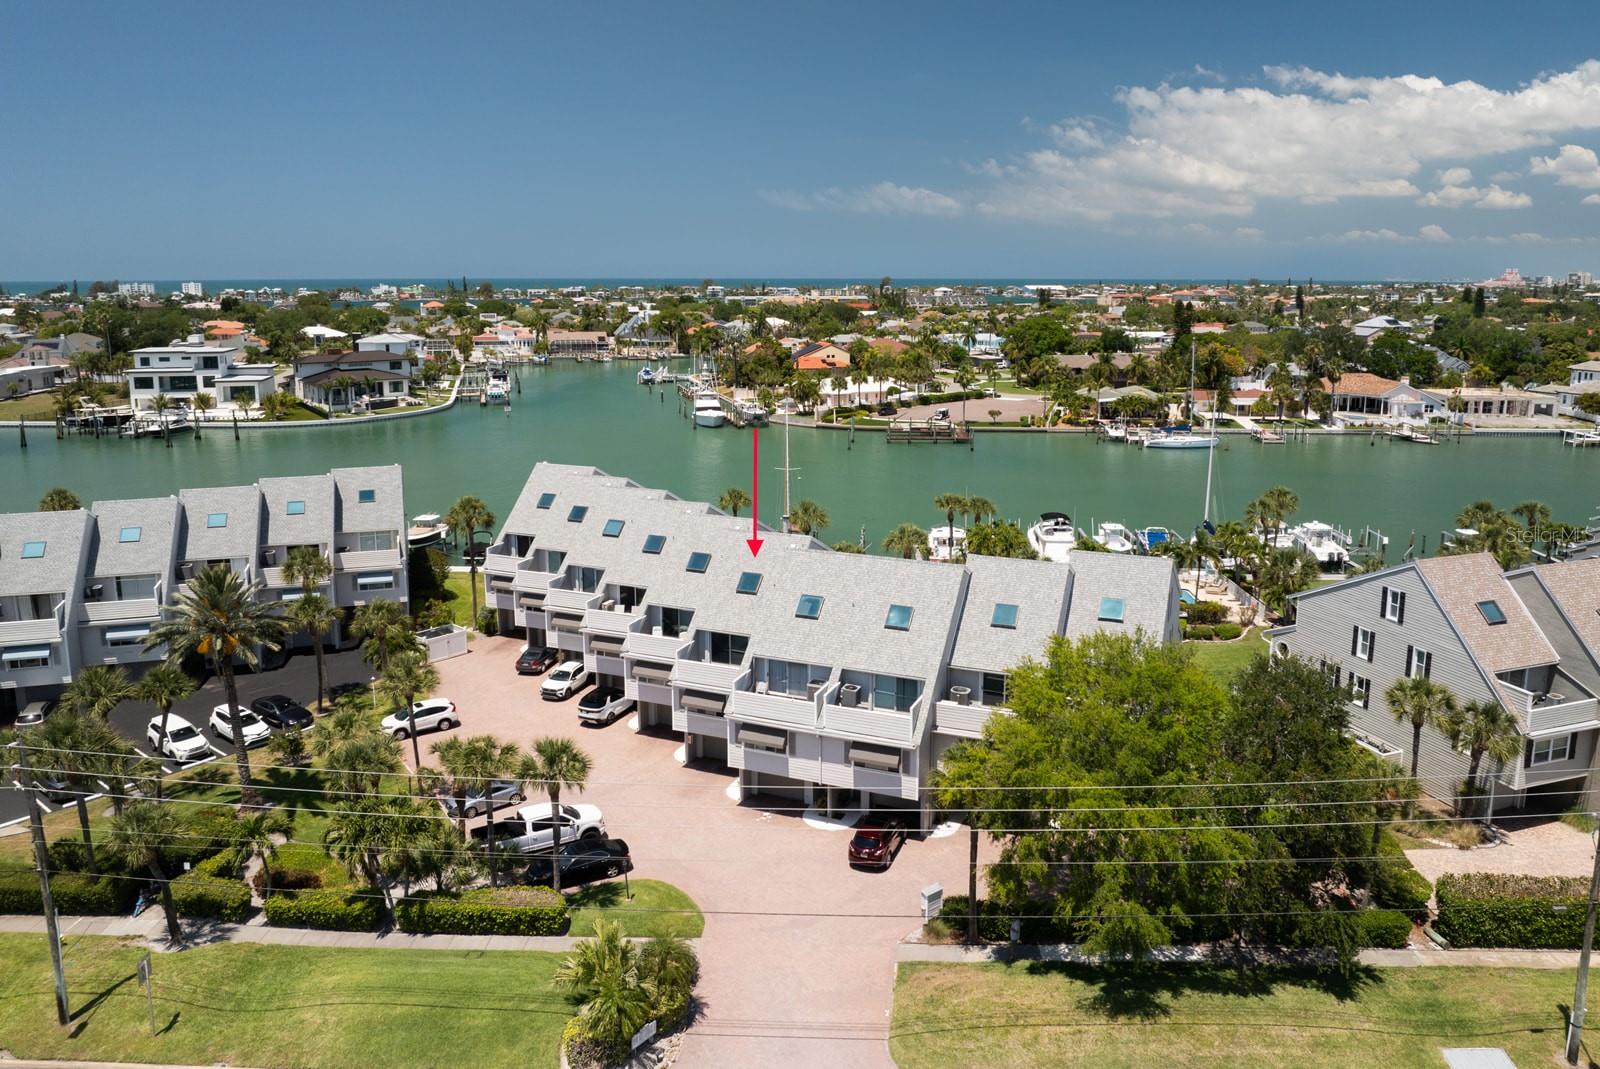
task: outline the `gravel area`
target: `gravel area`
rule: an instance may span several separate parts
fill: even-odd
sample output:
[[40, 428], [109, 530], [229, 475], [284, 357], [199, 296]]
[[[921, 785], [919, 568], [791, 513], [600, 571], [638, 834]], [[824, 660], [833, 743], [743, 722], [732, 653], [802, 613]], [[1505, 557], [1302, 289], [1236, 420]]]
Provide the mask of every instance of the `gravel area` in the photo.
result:
[[1406, 855], [1420, 873], [1433, 882], [1446, 873], [1484, 872], [1523, 875], [1588, 876], [1592, 870], [1594, 855], [1592, 842], [1587, 835], [1558, 820], [1551, 819], [1512, 826], [1506, 831], [1506, 841], [1494, 846], [1469, 849], [1415, 849], [1406, 851]]

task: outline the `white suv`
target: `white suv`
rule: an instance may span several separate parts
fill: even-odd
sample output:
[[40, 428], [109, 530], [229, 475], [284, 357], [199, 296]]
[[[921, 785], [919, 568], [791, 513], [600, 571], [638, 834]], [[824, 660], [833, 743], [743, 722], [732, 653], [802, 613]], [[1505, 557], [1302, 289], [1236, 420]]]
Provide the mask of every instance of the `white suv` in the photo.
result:
[[[248, 708], [241, 708], [236, 716], [243, 745], [248, 748], [264, 743], [270, 738], [271, 729], [260, 717]], [[222, 704], [214, 707], [209, 720], [209, 728], [217, 737], [231, 743], [235, 743], [233, 728], [233, 723], [228, 704]]]
[[589, 677], [583, 662], [579, 660], [568, 660], [553, 669], [540, 686], [541, 697], [546, 700], [561, 700], [567, 698], [587, 684]]
[[454, 703], [447, 699], [434, 698], [415, 702], [409, 714], [398, 711], [385, 716], [381, 722], [381, 730], [398, 739], [408, 739], [414, 726], [417, 733], [446, 730], [460, 722]]
[[182, 716], [170, 715], [165, 718], [167, 722], [165, 734], [162, 729], [163, 716], [152, 717], [148, 722], [146, 738], [149, 744], [158, 754], [182, 762], [190, 762], [209, 756], [211, 752], [210, 745], [199, 731]]

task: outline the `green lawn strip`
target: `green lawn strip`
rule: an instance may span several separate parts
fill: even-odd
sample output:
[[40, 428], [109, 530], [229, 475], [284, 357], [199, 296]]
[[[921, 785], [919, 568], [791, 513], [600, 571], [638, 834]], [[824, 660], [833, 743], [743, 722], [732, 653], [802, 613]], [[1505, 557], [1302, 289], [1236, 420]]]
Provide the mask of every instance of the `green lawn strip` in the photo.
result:
[[571, 937], [593, 935], [595, 919], [602, 918], [623, 923], [625, 935], [640, 937], [673, 936], [696, 938], [704, 932], [704, 918], [691, 898], [675, 886], [655, 880], [629, 879], [632, 899], [624, 898], [624, 882], [619, 879], [593, 885], [568, 895]]
[[55, 417], [55, 396], [50, 393], [42, 393], [0, 401], [0, 420], [7, 421], [28, 420], [44, 420], [53, 421]]
[[1560, 1054], [1572, 982], [1570, 971], [1440, 967], [1367, 970], [1349, 984], [1309, 971], [1153, 966], [1132, 972], [1035, 963], [1012, 965], [900, 964], [891, 1035], [891, 1052], [900, 1069], [931, 1069], [949, 1066], [1042, 1069], [1077, 1066], [1113, 1069], [1177, 1064], [1251, 1069], [1313, 1063], [1321, 1069], [1370, 1069], [1376, 1058], [1387, 1069], [1438, 1069], [1441, 1047], [1504, 1047], [1517, 1066], [1550, 1065]]
[[1184, 644], [1192, 653], [1197, 664], [1224, 685], [1230, 684], [1236, 674], [1258, 654], [1265, 652], [1265, 646], [1260, 640], [1260, 628], [1250, 628], [1238, 640], [1226, 641], [1189, 641]]
[[560, 954], [344, 949], [225, 944], [154, 956], [156, 1037], [149, 1035], [145, 998], [134, 973], [144, 948], [121, 940], [69, 936], [66, 941], [68, 986], [79, 1029], [71, 1035], [56, 1026], [45, 940], [35, 935], [0, 935], [0, 958], [8, 963], [0, 979], [0, 1032], [14, 1057], [303, 1067], [307, 1069], [410, 1069], [458, 1063], [467, 1051], [475, 1069], [556, 1065], [560, 1034], [576, 1006], [550, 985]]
[[[472, 600], [472, 578], [470, 573], [451, 572], [446, 582], [443, 599], [450, 608], [455, 623], [464, 627], [472, 626], [471, 612]], [[480, 607], [483, 600], [480, 595], [479, 601]], [[480, 573], [479, 582], [483, 581]]]

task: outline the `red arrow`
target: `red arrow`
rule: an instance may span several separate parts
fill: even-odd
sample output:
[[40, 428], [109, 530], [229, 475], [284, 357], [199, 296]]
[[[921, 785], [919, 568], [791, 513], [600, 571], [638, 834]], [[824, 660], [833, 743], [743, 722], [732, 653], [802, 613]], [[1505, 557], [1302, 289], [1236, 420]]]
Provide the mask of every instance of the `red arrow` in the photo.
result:
[[764, 542], [759, 536], [759, 426], [752, 423], [752, 537], [746, 541], [752, 556], [758, 556]]

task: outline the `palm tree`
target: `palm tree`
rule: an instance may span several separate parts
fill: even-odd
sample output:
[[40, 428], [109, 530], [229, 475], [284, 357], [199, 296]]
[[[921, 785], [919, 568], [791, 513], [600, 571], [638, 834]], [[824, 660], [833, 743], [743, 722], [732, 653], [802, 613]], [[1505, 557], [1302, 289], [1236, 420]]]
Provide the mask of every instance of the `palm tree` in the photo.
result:
[[[570, 739], [561, 737], [547, 737], [536, 741], [531, 752], [526, 755], [517, 770], [517, 779], [545, 789], [550, 799], [552, 820], [558, 816], [561, 790], [566, 787], [582, 791], [592, 768], [592, 759]], [[552, 887], [560, 891], [559, 844], [553, 835], [551, 858]]]
[[[481, 735], [467, 738], [455, 737], [433, 744], [431, 751], [438, 759], [447, 779], [449, 791], [455, 803], [458, 830], [465, 836], [467, 798], [476, 789], [488, 801], [492, 781], [509, 775], [522, 764], [522, 753], [515, 744], [501, 742], [493, 736]], [[492, 887], [497, 881], [492, 835], [485, 834], [485, 845]], [[489, 811], [492, 822], [492, 807]]]
[[788, 521], [791, 529], [806, 535], [811, 535], [824, 529], [829, 525], [830, 517], [825, 507], [810, 499], [801, 499], [792, 506]]
[[353, 797], [376, 793], [381, 786], [383, 776], [404, 771], [399, 741], [381, 731], [366, 710], [358, 707], [338, 708], [318, 722], [318, 729], [311, 734], [312, 750], [328, 768], [339, 770], [328, 774], [339, 783], [341, 791]]
[[476, 627], [479, 614], [477, 572], [480, 556], [475, 550], [473, 539], [477, 531], [491, 529], [495, 522], [495, 516], [480, 498], [469, 494], [458, 499], [443, 518], [453, 534], [461, 536], [464, 541], [471, 579], [471, 604], [473, 625]]
[[406, 798], [362, 798], [345, 804], [331, 819], [323, 834], [323, 844], [329, 855], [344, 864], [350, 873], [360, 877], [380, 895], [387, 928], [393, 925], [393, 905], [387, 881], [382, 877], [385, 854], [406, 848], [407, 844], [422, 838], [436, 821], [413, 800]]
[[80, 498], [70, 490], [62, 487], [54, 487], [45, 493], [38, 506], [38, 511], [71, 511], [83, 508]]
[[151, 399], [150, 408], [157, 414], [164, 439], [170, 440], [168, 436], [168, 426], [165, 413], [175, 407], [173, 400], [163, 393], [158, 393]]
[[601, 919], [596, 921], [594, 939], [582, 941], [556, 971], [553, 981], [557, 986], [579, 993], [584, 999], [579, 1014], [586, 1032], [609, 1046], [625, 1047], [628, 1040], [650, 1017], [657, 993], [643, 980], [641, 965], [641, 951], [638, 944], [623, 937], [621, 923]]
[[61, 700], [63, 704], [87, 715], [102, 719], [107, 719], [120, 703], [134, 696], [134, 686], [125, 669], [119, 665], [93, 665], [80, 670], [76, 678], [62, 691]]
[[1540, 531], [1551, 523], [1553, 516], [1550, 508], [1543, 503], [1535, 500], [1530, 500], [1519, 504], [1510, 510], [1511, 514], [1520, 518], [1535, 538], [1539, 536]]
[[[428, 662], [425, 654], [411, 649], [391, 656], [377, 684], [378, 693], [386, 701], [405, 711], [408, 718], [412, 717], [416, 699], [429, 693], [439, 685], [439, 673]], [[420, 751], [413, 719], [408, 730], [412, 743], [415, 769], [421, 770]]]
[[748, 493], [740, 487], [729, 487], [720, 497], [718, 501], [718, 508], [732, 516], [737, 517], [741, 509], [749, 506], [752, 502]]
[[1309, 589], [1320, 577], [1320, 567], [1315, 557], [1306, 550], [1279, 548], [1264, 552], [1257, 584], [1261, 596], [1286, 619], [1293, 620], [1293, 605], [1290, 595]]
[[914, 524], [908, 523], [900, 523], [883, 539], [882, 546], [886, 551], [899, 554], [904, 559], [914, 559], [928, 550], [928, 532]]
[[1454, 695], [1446, 688], [1420, 675], [1397, 680], [1385, 691], [1385, 699], [1397, 722], [1409, 722], [1412, 728], [1410, 775], [1417, 778], [1421, 737], [1424, 727], [1431, 725], [1442, 729], [1453, 714], [1456, 705]]
[[1158, 547], [1158, 552], [1171, 558], [1177, 571], [1194, 570], [1194, 593], [1198, 602], [1199, 596], [1201, 566], [1207, 558], [1207, 548], [1201, 543], [1198, 534], [1194, 540], [1185, 540], [1175, 537], [1168, 540]]
[[341, 617], [340, 611], [321, 594], [309, 593], [292, 602], [285, 615], [286, 621], [298, 631], [304, 632], [310, 639], [315, 658], [317, 674], [317, 709], [322, 709], [326, 704], [326, 678], [324, 640], [333, 629]]
[[[170, 659], [177, 661], [192, 654], [207, 657], [224, 684], [233, 738], [241, 740], [239, 697], [234, 671], [235, 658], [253, 669], [259, 664], [261, 650], [279, 650], [287, 627], [276, 613], [275, 604], [259, 600], [264, 586], [260, 579], [248, 583], [224, 563], [206, 566], [173, 598], [168, 617], [152, 629], [144, 644], [146, 651], [165, 645]], [[240, 744], [234, 748], [243, 805], [255, 806], [261, 801], [251, 782], [248, 748]]]
[[333, 563], [314, 545], [299, 545], [289, 550], [282, 570], [286, 578], [301, 585], [303, 593], [310, 595], [320, 586], [326, 583], [333, 573]]
[[276, 858], [279, 838], [287, 836], [292, 826], [291, 820], [279, 810], [252, 810], [238, 815], [231, 831], [230, 841], [235, 852], [237, 872], [240, 876], [250, 862], [259, 858], [262, 863], [263, 883], [262, 898], [271, 894], [271, 864]]
[[211, 393], [202, 391], [194, 394], [190, 400], [190, 406], [196, 414], [195, 427], [195, 436], [197, 440], [201, 435], [201, 430], [204, 414], [216, 407], [216, 399]]
[[87, 803], [93, 781], [108, 763], [101, 756], [109, 746], [116, 746], [123, 741], [109, 725], [77, 708], [66, 707], [29, 733], [29, 744], [43, 751], [41, 757], [53, 775], [67, 781], [77, 813], [85, 856], [86, 870], [91, 877], [99, 876]]
[[1458, 750], [1464, 750], [1470, 756], [1465, 788], [1470, 792], [1476, 792], [1478, 775], [1482, 760], [1486, 755], [1502, 765], [1519, 757], [1523, 746], [1520, 728], [1515, 716], [1496, 700], [1486, 700], [1455, 707], [1440, 720], [1440, 727]]
[[[342, 394], [344, 407], [347, 411], [353, 408], [353, 391], [355, 384], [355, 379], [347, 374], [340, 374], [333, 379], [331, 386]], [[333, 408], [330, 397], [329, 409]]]
[[182, 945], [183, 933], [177, 916], [163, 859], [163, 853], [172, 843], [180, 841], [186, 830], [184, 823], [170, 805], [151, 802], [135, 802], [112, 819], [106, 845], [132, 870], [145, 869], [159, 886], [170, 944]]
[[161, 715], [161, 733], [165, 738], [173, 705], [192, 694], [196, 687], [195, 681], [177, 664], [170, 661], [163, 661], [149, 669], [135, 687], [135, 697], [156, 705]]
[[935, 496], [933, 503], [935, 508], [945, 512], [948, 527], [954, 529], [954, 517], [956, 513], [969, 511], [968, 496], [960, 494], [947, 492]]
[[994, 502], [986, 497], [975, 495], [963, 495], [963, 515], [969, 526], [997, 514], [997, 508]]
[[352, 618], [351, 631], [354, 636], [363, 640], [362, 654], [367, 663], [381, 672], [386, 669], [389, 659], [395, 652], [412, 647], [416, 641], [403, 607], [400, 603], [389, 599], [379, 599], [357, 608]]
[[1289, 487], [1275, 486], [1247, 505], [1245, 513], [1246, 520], [1259, 527], [1263, 533], [1265, 542], [1270, 546], [1276, 546], [1278, 533], [1287, 518], [1298, 509], [1298, 497]]

